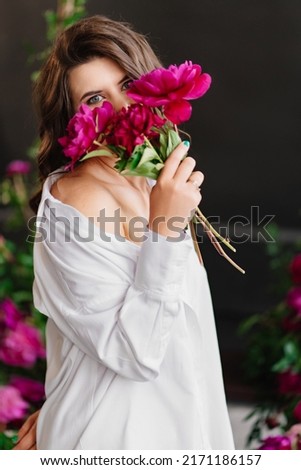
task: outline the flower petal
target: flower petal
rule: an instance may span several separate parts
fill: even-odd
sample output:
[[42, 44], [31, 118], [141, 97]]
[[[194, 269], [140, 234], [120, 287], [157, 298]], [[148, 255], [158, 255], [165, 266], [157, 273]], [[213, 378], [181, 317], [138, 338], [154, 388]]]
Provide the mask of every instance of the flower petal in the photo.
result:
[[184, 100], [179, 100], [177, 101], [173, 101], [167, 104], [164, 109], [164, 113], [167, 119], [169, 119], [172, 123], [177, 124], [179, 124], [186, 121], [190, 118], [192, 110], [191, 104]]

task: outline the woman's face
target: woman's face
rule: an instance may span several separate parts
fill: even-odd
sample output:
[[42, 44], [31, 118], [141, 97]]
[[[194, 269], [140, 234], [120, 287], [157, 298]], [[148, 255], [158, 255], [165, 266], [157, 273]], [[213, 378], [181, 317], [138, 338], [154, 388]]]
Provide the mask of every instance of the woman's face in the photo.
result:
[[92, 108], [97, 106], [101, 106], [104, 101], [109, 101], [117, 112], [123, 107], [125, 107], [132, 102], [126, 94], [127, 89], [132, 81], [118, 64], [109, 58], [103, 58], [96, 58], [84, 64], [79, 65], [70, 70], [69, 75], [69, 83], [72, 102], [75, 112], [83, 102]]

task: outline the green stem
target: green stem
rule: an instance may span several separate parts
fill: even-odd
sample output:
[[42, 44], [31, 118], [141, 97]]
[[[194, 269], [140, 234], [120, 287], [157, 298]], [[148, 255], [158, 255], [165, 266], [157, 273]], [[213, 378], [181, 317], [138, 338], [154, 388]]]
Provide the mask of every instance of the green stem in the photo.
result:
[[196, 211], [197, 215], [195, 215], [195, 217], [205, 224], [209, 231], [213, 233], [217, 239], [218, 239], [223, 243], [231, 250], [236, 253], [236, 249], [231, 245], [229, 241], [220, 235], [212, 226], [204, 215], [199, 208], [196, 208]]

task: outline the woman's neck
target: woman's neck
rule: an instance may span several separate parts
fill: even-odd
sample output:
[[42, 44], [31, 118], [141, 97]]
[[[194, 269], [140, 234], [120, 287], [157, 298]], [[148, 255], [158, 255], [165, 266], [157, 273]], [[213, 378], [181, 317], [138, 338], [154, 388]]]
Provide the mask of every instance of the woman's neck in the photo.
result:
[[116, 184], [128, 187], [130, 186], [142, 191], [149, 187], [149, 185], [145, 177], [138, 176], [124, 175], [120, 174], [114, 167], [118, 159], [113, 157], [107, 157], [94, 157], [82, 163], [79, 169], [92, 173], [94, 177]]

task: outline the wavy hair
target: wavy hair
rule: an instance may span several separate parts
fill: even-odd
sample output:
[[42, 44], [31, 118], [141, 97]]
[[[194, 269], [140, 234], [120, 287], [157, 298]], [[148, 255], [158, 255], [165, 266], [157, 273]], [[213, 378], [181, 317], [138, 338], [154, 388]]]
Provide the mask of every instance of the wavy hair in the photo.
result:
[[55, 41], [49, 56], [41, 69], [33, 91], [33, 98], [38, 117], [40, 144], [37, 160], [40, 184], [40, 188], [30, 201], [30, 206], [35, 213], [41, 200], [41, 189], [45, 180], [50, 173], [64, 165], [67, 161], [58, 142], [58, 138], [64, 134], [67, 124], [75, 111], [72, 106], [68, 78], [68, 73], [72, 68], [85, 63], [96, 57], [107, 57], [115, 61], [126, 73], [129, 77], [135, 79], [155, 68], [160, 67], [161, 63], [144, 36], [134, 31], [130, 25], [126, 23], [110, 19], [104, 16], [96, 15], [79, 21], [62, 32]]

